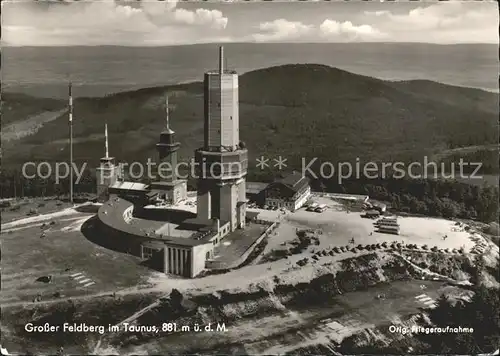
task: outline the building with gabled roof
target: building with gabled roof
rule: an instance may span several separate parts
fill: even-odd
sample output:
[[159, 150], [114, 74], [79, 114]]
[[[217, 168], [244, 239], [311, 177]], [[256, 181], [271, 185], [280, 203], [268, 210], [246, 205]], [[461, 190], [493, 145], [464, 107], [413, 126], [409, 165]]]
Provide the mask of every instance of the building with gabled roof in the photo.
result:
[[294, 211], [298, 209], [304, 205], [308, 199], [311, 193], [311, 191], [309, 179], [299, 172], [294, 172], [284, 177], [279, 179], [268, 185], [265, 189], [265, 205], [270, 207], [285, 208], [289, 210]]

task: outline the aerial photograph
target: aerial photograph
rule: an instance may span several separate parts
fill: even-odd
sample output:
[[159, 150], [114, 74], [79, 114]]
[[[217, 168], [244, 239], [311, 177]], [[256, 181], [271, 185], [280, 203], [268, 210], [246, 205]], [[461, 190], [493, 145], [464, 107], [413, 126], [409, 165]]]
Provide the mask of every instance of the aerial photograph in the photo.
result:
[[500, 355], [499, 104], [499, 11], [495, 1], [398, 2], [242, 1], [144, 1], [106, 0], [22, 1], [1, 1], [1, 159], [0, 182], [1, 236], [0, 351], [6, 355]]

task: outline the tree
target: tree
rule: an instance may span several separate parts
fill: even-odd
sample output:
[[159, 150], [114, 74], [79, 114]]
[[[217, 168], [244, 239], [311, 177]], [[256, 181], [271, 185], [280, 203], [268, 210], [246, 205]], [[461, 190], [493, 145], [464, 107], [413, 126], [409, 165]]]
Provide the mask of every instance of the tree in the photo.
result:
[[459, 213], [460, 211], [458, 207], [455, 202], [451, 201], [451, 200], [446, 198], [442, 200], [442, 213], [443, 217], [448, 218], [452, 218], [456, 217]]
[[444, 327], [448, 326], [453, 327], [472, 328], [472, 333], [419, 334], [416, 337], [427, 346], [421, 353], [442, 354], [448, 353], [463, 354], [473, 354], [491, 352], [496, 350], [500, 342], [500, 300], [498, 288], [487, 288], [483, 286], [476, 287], [475, 293], [470, 302], [458, 303], [452, 306], [443, 296], [438, 299], [437, 307], [429, 313], [430, 323], [425, 325], [428, 327]]

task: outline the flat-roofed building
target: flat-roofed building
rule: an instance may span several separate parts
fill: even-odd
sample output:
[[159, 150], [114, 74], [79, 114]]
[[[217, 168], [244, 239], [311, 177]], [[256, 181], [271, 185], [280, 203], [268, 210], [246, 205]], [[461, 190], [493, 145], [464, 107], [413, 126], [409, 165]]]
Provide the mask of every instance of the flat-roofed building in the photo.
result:
[[246, 185], [246, 194], [249, 195], [255, 195], [260, 194], [265, 191], [266, 188], [268, 187], [269, 183], [259, 182], [247, 182]]
[[380, 219], [377, 222], [378, 225], [386, 225], [399, 226], [399, 225], [396, 218], [388, 218], [384, 217]]
[[365, 216], [369, 218], [375, 218], [380, 216], [380, 212], [376, 210], [373, 209], [371, 210], [366, 211]]
[[249, 202], [254, 203], [261, 206], [265, 204], [265, 191], [269, 184], [270, 183], [258, 182], [246, 182], [246, 195], [249, 201]]
[[119, 181], [109, 187], [109, 193], [120, 197], [130, 199], [136, 202], [146, 202], [148, 198], [147, 199], [147, 194], [149, 191], [148, 185], [138, 182], [123, 181]]
[[101, 206], [98, 212], [100, 227], [106, 235], [106, 241], [109, 245], [108, 247], [137, 256], [145, 260], [152, 260], [156, 267], [165, 273], [173, 274], [192, 278], [199, 274], [205, 267], [206, 260], [212, 257], [214, 248], [229, 229], [228, 224], [222, 224], [218, 221], [201, 221], [195, 218], [194, 213], [192, 219], [186, 219], [182, 224], [189, 225], [193, 230], [192, 236], [185, 238], [161, 234], [148, 230], [149, 226], [140, 223], [130, 224], [134, 213], [134, 204], [131, 200], [112, 195], [108, 201]]
[[378, 228], [378, 232], [394, 234], [399, 235], [400, 233], [400, 229], [399, 225], [379, 225]]

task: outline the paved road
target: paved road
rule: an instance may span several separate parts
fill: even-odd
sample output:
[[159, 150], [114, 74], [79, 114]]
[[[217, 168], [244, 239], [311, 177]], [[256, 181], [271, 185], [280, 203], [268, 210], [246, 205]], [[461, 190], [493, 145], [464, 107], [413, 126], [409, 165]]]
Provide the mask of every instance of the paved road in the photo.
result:
[[[159, 298], [158, 300], [143, 308], [133, 314], [122, 321], [116, 324], [115, 326], [117, 326], [121, 325], [125, 323], [130, 323], [134, 321], [141, 316], [150, 310], [160, 305], [161, 302]], [[104, 334], [104, 335], [100, 337], [97, 343], [92, 352], [92, 354], [98, 354], [101, 344], [103, 340], [106, 336], [106, 334]]]

